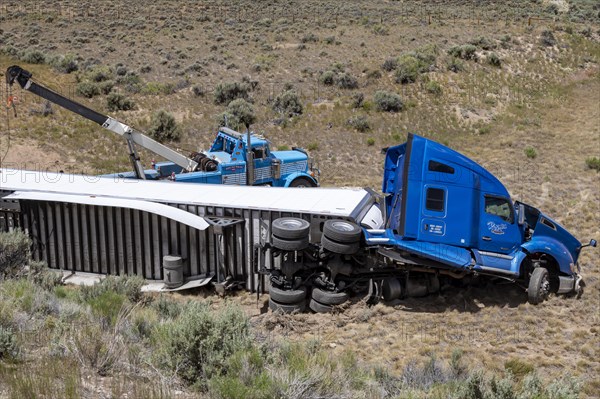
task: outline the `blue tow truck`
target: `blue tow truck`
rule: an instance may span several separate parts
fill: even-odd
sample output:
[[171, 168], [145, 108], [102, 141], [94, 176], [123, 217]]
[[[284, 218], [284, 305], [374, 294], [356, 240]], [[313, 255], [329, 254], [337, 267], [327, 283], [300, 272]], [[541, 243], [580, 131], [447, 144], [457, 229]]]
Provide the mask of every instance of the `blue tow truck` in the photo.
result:
[[[127, 143], [133, 171], [104, 175], [104, 177], [131, 178], [146, 180], [167, 180], [191, 183], [248, 185], [266, 185], [278, 187], [318, 187], [320, 171], [314, 167], [306, 151], [295, 147], [288, 151], [271, 151], [270, 142], [260, 135], [253, 134], [247, 125], [247, 132], [243, 134], [226, 127], [220, 128], [209, 151], [193, 153], [188, 157], [160, 143], [127, 125], [111, 117], [102, 114], [57, 93], [32, 80], [32, 74], [18, 66], [10, 66], [6, 72], [6, 82], [9, 89], [16, 83], [26, 90], [98, 124], [104, 128], [124, 137]], [[153, 163], [153, 169], [144, 169], [137, 152], [137, 145], [169, 160], [165, 162]]]
[[[271, 226], [272, 246], [282, 251], [280, 264], [270, 270], [272, 307], [286, 311], [302, 308], [301, 302], [291, 302], [302, 297], [307, 288], [311, 290], [310, 308], [318, 312], [332, 311], [332, 306], [342, 304], [352, 291], [367, 284], [370, 298], [390, 300], [406, 296], [419, 296], [439, 290], [441, 278], [472, 280], [481, 276], [512, 281], [527, 287], [529, 301], [534, 304], [542, 302], [550, 293], [565, 294], [570, 293], [581, 294], [584, 286], [578, 262], [581, 248], [597, 245], [595, 239], [583, 245], [559, 223], [533, 206], [513, 201], [504, 185], [488, 171], [475, 162], [443, 145], [410, 133], [407, 142], [387, 149], [382, 188], [383, 196], [379, 201], [380, 216], [373, 213], [354, 220], [333, 219], [321, 221], [316, 234], [307, 221], [293, 218], [279, 218]], [[311, 241], [319, 241], [311, 247], [302, 236], [311, 229]], [[306, 256], [287, 256], [292, 251], [302, 250]]]

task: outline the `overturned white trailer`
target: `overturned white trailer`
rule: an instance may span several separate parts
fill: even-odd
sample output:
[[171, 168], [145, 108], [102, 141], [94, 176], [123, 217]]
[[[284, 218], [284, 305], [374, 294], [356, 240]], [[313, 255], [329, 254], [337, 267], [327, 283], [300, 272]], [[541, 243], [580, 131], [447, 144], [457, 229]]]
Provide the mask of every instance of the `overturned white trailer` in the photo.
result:
[[274, 259], [271, 251], [258, 251], [269, 240], [271, 224], [275, 219], [288, 216], [303, 219], [310, 223], [310, 242], [320, 242], [324, 220], [333, 218], [350, 220], [371, 228], [380, 228], [383, 221], [375, 193], [366, 189], [286, 188], [204, 185], [107, 178], [92, 176], [10, 169], [0, 169], [0, 231], [20, 227], [28, 233], [33, 242], [32, 252], [34, 259], [46, 261], [50, 268], [68, 271], [118, 275], [138, 275], [149, 280], [163, 280], [162, 260], [164, 255], [176, 254], [184, 259], [184, 275], [187, 279], [215, 274], [218, 283], [230, 276], [251, 291], [262, 290], [260, 271], [270, 267]]

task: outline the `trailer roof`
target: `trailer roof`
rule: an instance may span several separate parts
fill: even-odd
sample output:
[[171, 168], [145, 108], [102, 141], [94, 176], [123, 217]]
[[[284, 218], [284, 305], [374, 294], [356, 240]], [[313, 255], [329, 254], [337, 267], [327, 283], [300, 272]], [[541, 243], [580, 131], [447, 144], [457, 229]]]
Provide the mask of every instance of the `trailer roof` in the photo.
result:
[[[65, 174], [41, 171], [31, 171], [12, 169], [0, 169], [0, 190], [48, 193], [151, 201], [156, 202], [251, 209], [320, 214], [347, 217], [355, 216], [370, 199], [371, 195], [366, 189], [346, 188], [286, 188], [235, 186], [183, 183], [164, 181], [148, 181], [129, 179], [119, 179], [85, 175]], [[52, 201], [55, 196], [48, 194], [48, 201]]]

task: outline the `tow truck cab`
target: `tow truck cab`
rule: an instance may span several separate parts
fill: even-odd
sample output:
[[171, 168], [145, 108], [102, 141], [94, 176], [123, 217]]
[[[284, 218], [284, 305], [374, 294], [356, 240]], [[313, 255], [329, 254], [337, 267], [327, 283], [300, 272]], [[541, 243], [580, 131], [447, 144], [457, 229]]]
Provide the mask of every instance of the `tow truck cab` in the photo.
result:
[[[259, 135], [251, 134], [251, 150], [253, 162], [253, 181], [248, 184], [247, 156], [247, 135], [235, 131], [225, 127], [221, 127], [208, 151], [198, 154], [201, 160], [199, 164], [206, 167], [201, 171], [186, 173], [181, 173], [181, 167], [171, 162], [160, 162], [154, 164], [154, 169], [158, 174], [158, 178], [174, 178], [179, 182], [218, 184], [259, 185], [269, 185], [279, 187], [315, 187], [319, 185], [318, 180], [319, 170], [313, 167], [307, 153], [303, 149], [297, 148], [287, 151], [271, 151], [271, 142]], [[202, 159], [209, 160], [208, 165]]]
[[427, 259], [443, 268], [488, 274], [514, 279], [527, 278], [533, 268], [540, 266], [547, 268], [553, 281], [561, 290], [574, 289], [578, 257], [582, 244], [561, 225], [534, 207], [519, 202], [513, 203], [507, 190], [499, 180], [484, 168], [466, 157], [438, 143], [416, 135], [410, 134], [406, 143], [387, 149], [382, 190], [385, 196], [386, 230], [365, 231], [366, 243], [382, 243], [383, 238], [398, 251], [404, 251]]

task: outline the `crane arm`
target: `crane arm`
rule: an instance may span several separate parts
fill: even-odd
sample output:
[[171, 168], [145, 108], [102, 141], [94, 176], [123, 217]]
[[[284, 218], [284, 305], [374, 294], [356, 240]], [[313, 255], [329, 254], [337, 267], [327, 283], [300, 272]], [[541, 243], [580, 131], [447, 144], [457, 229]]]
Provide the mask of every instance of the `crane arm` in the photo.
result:
[[161, 156], [188, 171], [195, 171], [198, 165], [195, 161], [163, 145], [158, 142], [125, 124], [115, 119], [97, 112], [87, 107], [61, 95], [31, 80], [32, 74], [18, 66], [12, 66], [7, 69], [6, 76], [6, 81], [7, 85], [11, 86], [16, 82], [24, 89], [102, 126], [102, 127], [126, 138], [129, 147], [131, 160], [136, 174], [138, 178], [144, 179], [145, 175], [135, 149], [135, 144], [139, 145]]

